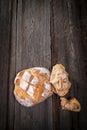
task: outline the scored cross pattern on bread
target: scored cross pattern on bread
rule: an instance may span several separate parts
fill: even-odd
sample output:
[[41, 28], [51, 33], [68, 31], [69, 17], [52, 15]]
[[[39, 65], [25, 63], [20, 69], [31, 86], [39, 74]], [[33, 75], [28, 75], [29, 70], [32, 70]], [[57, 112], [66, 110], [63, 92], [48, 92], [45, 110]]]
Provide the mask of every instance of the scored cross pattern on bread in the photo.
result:
[[[28, 106], [28, 101], [30, 101], [32, 102], [34, 104], [38, 103], [44, 100], [51, 95], [52, 95], [51, 83], [50, 85], [49, 81], [50, 77], [50, 72], [46, 69], [42, 67], [36, 67], [28, 69], [27, 69], [18, 73], [15, 79], [14, 84], [15, 82], [15, 86], [14, 93], [16, 98], [22, 105]], [[26, 99], [27, 101], [27, 105], [25, 103]], [[30, 102], [29, 102], [29, 104], [30, 106]]]

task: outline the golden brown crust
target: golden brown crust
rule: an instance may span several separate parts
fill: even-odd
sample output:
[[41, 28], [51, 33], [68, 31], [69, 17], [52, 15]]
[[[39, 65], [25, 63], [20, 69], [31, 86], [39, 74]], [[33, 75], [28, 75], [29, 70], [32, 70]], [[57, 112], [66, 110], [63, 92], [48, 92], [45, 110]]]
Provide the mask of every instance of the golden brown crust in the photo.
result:
[[55, 90], [54, 92], [58, 94], [59, 96], [63, 96], [67, 94], [71, 86], [71, 84], [68, 78], [68, 74], [65, 70], [65, 67], [64, 66], [60, 64], [57, 64], [54, 66], [53, 67], [50, 79], [51, 84], [54, 86]]
[[61, 101], [61, 105], [62, 109], [66, 110], [75, 111], [73, 112], [78, 112], [82, 109], [81, 108], [79, 101], [75, 98], [71, 98], [70, 100], [65, 99], [67, 98], [61, 97], [60, 99]]
[[69, 91], [69, 89], [67, 89], [63, 91], [58, 90], [57, 93], [59, 96], [63, 96], [67, 94]]
[[[14, 81], [15, 84], [14, 93], [17, 98], [15, 98], [19, 100], [17, 101], [20, 101], [20, 99], [26, 101], [24, 100], [28, 100], [28, 99], [32, 101], [33, 105], [34, 104], [38, 103], [42, 101], [51, 95], [52, 95], [53, 92], [52, 91], [51, 84], [49, 82], [50, 77], [50, 73], [47, 69], [40, 67], [36, 67], [28, 69], [22, 71], [18, 73], [15, 79], [15, 83]], [[46, 96], [42, 96], [46, 93], [48, 93], [48, 95]]]

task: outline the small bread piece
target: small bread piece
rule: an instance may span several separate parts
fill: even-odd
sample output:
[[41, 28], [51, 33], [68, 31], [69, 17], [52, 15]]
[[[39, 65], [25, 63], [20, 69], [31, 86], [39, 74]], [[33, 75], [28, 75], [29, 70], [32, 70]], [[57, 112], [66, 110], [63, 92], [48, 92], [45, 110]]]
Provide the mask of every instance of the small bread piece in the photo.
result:
[[64, 66], [60, 64], [55, 64], [57, 65], [53, 66], [52, 73], [51, 72], [50, 83], [54, 86], [55, 90], [54, 88], [55, 91], [54, 92], [60, 96], [63, 96], [67, 94], [71, 86], [71, 84], [68, 78], [68, 74], [65, 70], [65, 67]]
[[14, 90], [14, 94], [17, 101], [21, 104], [28, 107], [31, 106], [32, 106], [41, 102], [45, 100], [45, 99], [53, 94], [51, 85], [49, 81], [50, 79], [50, 73], [48, 69], [41, 67], [32, 67], [34, 68], [27, 69], [22, 71], [18, 73], [14, 81], [15, 86]]
[[78, 112], [82, 109], [81, 108], [79, 101], [75, 98], [72, 98], [69, 100], [63, 97], [60, 98], [61, 102], [61, 105], [62, 109], [66, 110], [75, 111], [73, 112]]

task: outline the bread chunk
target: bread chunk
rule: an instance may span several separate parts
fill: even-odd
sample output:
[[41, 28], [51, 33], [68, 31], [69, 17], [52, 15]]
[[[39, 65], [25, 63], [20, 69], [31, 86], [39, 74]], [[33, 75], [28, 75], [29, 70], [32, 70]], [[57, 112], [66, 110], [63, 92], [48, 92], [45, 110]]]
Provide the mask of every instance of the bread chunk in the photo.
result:
[[50, 82], [53, 86], [55, 91], [54, 92], [60, 96], [63, 96], [67, 94], [71, 86], [71, 84], [68, 78], [68, 74], [65, 70], [65, 67], [64, 66], [60, 64], [55, 64], [57, 65], [53, 66], [50, 79]]
[[62, 109], [66, 110], [75, 111], [73, 112], [78, 112], [82, 109], [81, 108], [79, 101], [75, 98], [72, 98], [69, 100], [63, 97], [60, 98], [61, 102], [61, 105]]

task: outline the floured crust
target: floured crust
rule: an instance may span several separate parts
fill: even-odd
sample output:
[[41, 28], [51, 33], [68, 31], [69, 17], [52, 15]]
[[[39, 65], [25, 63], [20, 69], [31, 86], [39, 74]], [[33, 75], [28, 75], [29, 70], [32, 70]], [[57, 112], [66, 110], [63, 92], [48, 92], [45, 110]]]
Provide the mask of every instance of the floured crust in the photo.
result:
[[53, 67], [50, 79], [50, 83], [54, 86], [55, 90], [54, 92], [60, 96], [63, 96], [67, 94], [71, 86], [71, 84], [68, 78], [68, 74], [65, 70], [65, 67], [64, 66], [60, 64], [57, 64], [54, 66]]
[[16, 76], [14, 82], [15, 85], [14, 90], [14, 94], [17, 101], [22, 105], [27, 106], [25, 107], [30, 107], [43, 101], [53, 94], [53, 92], [61, 96], [60, 101], [61, 99], [61, 105], [62, 109], [66, 110], [75, 111], [73, 112], [78, 112], [82, 109], [81, 108], [80, 104], [76, 98], [71, 98], [73, 99], [67, 100], [66, 98], [62, 97], [68, 93], [71, 86], [71, 84], [68, 78], [68, 74], [65, 70], [65, 68], [64, 66], [60, 64], [56, 64], [53, 68], [51, 74], [51, 76], [49, 70], [43, 67], [35, 67], [24, 70], [19, 72]]
[[75, 111], [73, 112], [78, 112], [82, 109], [81, 108], [79, 101], [75, 98], [71, 98], [70, 100], [65, 99], [67, 98], [61, 97], [60, 99], [61, 101], [61, 105], [62, 109], [66, 110]]
[[32, 67], [34, 68], [27, 69], [22, 71], [18, 73], [14, 81], [15, 86], [14, 90], [14, 94], [16, 98], [19, 103], [25, 106], [32, 106], [38, 103], [43, 101], [44, 100], [48, 97], [52, 95], [53, 92], [52, 91], [51, 85], [49, 81], [50, 77], [50, 73], [49, 70], [43, 67]]

